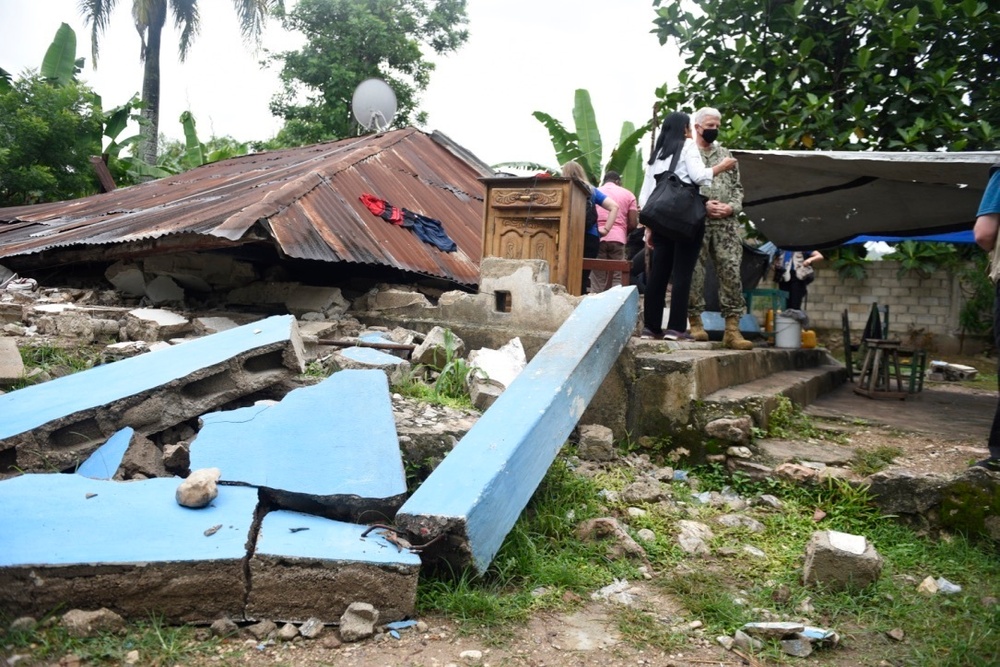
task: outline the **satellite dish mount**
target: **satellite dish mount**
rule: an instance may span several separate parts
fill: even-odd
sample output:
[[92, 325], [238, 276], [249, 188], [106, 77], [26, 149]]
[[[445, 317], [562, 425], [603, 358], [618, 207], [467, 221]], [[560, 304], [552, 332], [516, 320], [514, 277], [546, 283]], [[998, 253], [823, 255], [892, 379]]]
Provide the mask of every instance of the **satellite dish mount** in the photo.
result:
[[382, 79], [369, 78], [360, 83], [355, 90], [352, 99], [352, 111], [357, 123], [368, 131], [383, 132], [389, 128], [397, 109], [397, 100], [392, 88]]

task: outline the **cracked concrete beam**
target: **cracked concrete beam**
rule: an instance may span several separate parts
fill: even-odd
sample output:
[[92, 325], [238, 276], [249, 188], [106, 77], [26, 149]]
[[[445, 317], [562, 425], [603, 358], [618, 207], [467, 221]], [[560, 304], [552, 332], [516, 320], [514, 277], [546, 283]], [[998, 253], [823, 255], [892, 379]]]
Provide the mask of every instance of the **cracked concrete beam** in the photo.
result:
[[380, 621], [400, 620], [415, 613], [416, 589], [421, 562], [418, 556], [390, 543], [375, 530], [362, 539], [366, 526], [339, 522], [296, 512], [274, 511], [264, 517], [249, 568], [251, 583], [246, 612], [247, 619], [265, 619], [299, 622], [315, 617], [329, 623], [337, 621], [351, 602], [368, 602], [380, 611]]
[[190, 446], [191, 469], [217, 467], [222, 471], [221, 482], [258, 487], [280, 507], [342, 520], [369, 522], [389, 522], [406, 497], [405, 474], [386, 375], [377, 370], [342, 370], [313, 386], [295, 389], [274, 405], [257, 405], [236, 410], [202, 415], [202, 427]]
[[59, 607], [93, 609], [105, 607], [136, 619], [158, 613], [171, 622], [209, 622], [225, 614], [239, 619], [243, 612], [246, 589], [244, 566], [258, 499], [255, 489], [222, 486], [218, 497], [205, 509], [193, 510], [177, 505], [174, 495], [180, 479], [167, 478], [130, 482], [115, 482], [61, 474], [27, 474], [0, 482], [0, 584], [0, 611], [12, 617], [26, 614], [43, 615]]
[[179, 345], [100, 366], [0, 396], [0, 477], [18, 470], [36, 471], [71, 468], [118, 430], [128, 425], [143, 434], [155, 433], [228, 402], [280, 382], [291, 372], [304, 371], [303, 349], [294, 317], [276, 316]]
[[483, 573], [632, 334], [638, 317], [638, 293], [634, 287], [620, 287], [586, 297], [519, 375], [400, 509], [395, 524], [423, 543], [439, 538], [425, 554], [446, 559], [459, 568], [470, 564]]

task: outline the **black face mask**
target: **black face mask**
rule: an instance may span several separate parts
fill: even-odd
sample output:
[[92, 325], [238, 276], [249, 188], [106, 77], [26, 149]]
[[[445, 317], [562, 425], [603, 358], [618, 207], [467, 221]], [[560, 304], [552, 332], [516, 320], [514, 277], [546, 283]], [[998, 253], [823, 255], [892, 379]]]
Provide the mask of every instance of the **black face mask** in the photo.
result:
[[717, 139], [718, 135], [718, 129], [703, 129], [702, 133], [702, 137], [705, 142], [709, 144], [713, 143]]

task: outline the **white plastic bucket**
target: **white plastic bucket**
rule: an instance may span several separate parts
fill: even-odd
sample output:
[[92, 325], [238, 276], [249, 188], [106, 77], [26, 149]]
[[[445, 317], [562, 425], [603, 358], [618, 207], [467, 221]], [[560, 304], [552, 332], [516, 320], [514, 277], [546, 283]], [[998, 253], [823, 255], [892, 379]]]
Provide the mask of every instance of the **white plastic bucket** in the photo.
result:
[[775, 348], [799, 349], [801, 346], [801, 329], [800, 322], [796, 319], [778, 314], [775, 318]]

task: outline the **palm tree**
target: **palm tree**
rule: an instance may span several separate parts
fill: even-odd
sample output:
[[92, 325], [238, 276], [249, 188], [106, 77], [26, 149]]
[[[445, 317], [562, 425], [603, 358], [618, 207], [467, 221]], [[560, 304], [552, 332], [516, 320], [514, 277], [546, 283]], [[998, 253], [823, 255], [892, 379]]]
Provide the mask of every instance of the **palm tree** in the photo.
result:
[[[145, 63], [141, 98], [144, 104], [141, 114], [146, 121], [140, 129], [143, 139], [140, 151], [142, 159], [148, 164], [156, 165], [159, 111], [161, 34], [167, 18], [168, 8], [173, 16], [174, 23], [180, 30], [179, 57], [183, 62], [193, 39], [200, 29], [197, 0], [132, 0], [132, 15], [141, 40], [140, 59]], [[244, 40], [256, 47], [259, 43], [266, 17], [276, 8], [283, 8], [283, 0], [233, 0]], [[96, 68], [100, 37], [107, 25], [117, 0], [79, 0], [80, 11], [92, 30], [92, 56]]]

